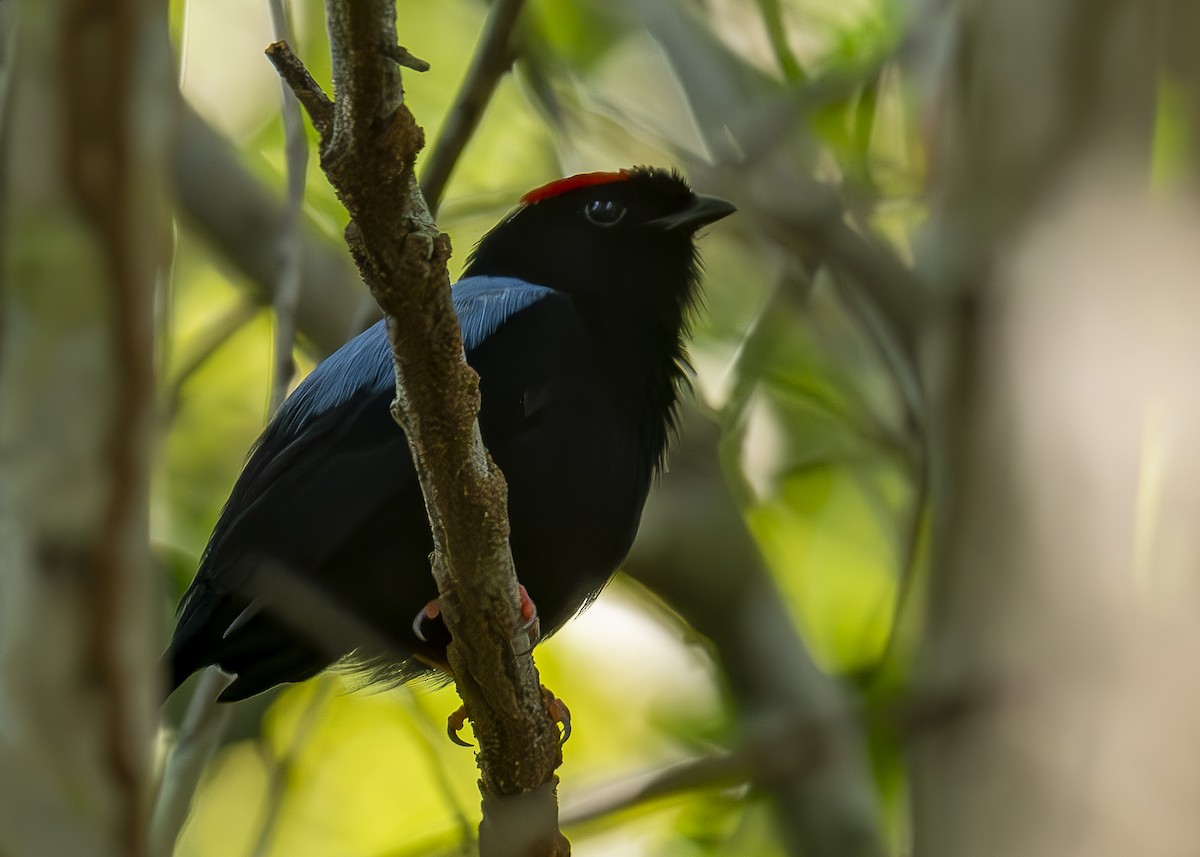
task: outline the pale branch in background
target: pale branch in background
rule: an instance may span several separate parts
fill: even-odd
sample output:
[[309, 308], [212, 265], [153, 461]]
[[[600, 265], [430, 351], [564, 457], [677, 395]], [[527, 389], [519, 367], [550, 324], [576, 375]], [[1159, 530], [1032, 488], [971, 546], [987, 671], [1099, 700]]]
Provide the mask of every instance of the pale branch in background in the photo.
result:
[[330, 681], [316, 682], [311, 695], [300, 712], [299, 720], [286, 746], [277, 753], [265, 738], [260, 739], [260, 750], [266, 757], [267, 778], [266, 793], [262, 806], [262, 816], [259, 822], [259, 832], [251, 857], [267, 857], [271, 854], [287, 788], [287, 776], [296, 759], [320, 722], [320, 717], [335, 691]]
[[177, 734], [173, 738], [170, 752], [154, 802], [150, 828], [150, 852], [153, 857], [169, 857], [173, 854], [177, 839], [187, 819], [193, 797], [204, 772], [218, 745], [230, 717], [231, 707], [215, 704], [217, 696], [230, 684], [230, 677], [216, 669], [209, 669], [201, 673]]
[[[236, 151], [191, 108], [179, 103], [179, 126], [171, 156], [171, 178], [186, 222], [213, 243], [214, 248], [242, 272], [255, 297], [262, 303], [272, 303], [278, 282], [278, 259], [272, 243], [262, 237], [272, 235], [283, 218], [283, 207], [276, 195], [239, 162]], [[320, 354], [330, 354], [356, 332], [353, 328], [355, 309], [363, 292], [360, 278], [344, 248], [326, 239], [308, 218], [301, 238], [300, 294], [295, 313], [296, 324], [307, 342]]]
[[[751, 724], [737, 745], [728, 751], [696, 757], [662, 768], [637, 774], [603, 784], [579, 795], [564, 808], [562, 823], [569, 826], [583, 824], [672, 796], [702, 790], [739, 788], [757, 783], [771, 784], [812, 777], [825, 760], [825, 745], [842, 726], [837, 720], [826, 723], [783, 717], [756, 717], [749, 711]], [[890, 728], [907, 740], [920, 738], [933, 730], [955, 727], [996, 705], [995, 693], [977, 686], [940, 699], [908, 699], [900, 706], [886, 706], [873, 713], [864, 709], [846, 712], [845, 716]], [[776, 791], [778, 787], [768, 786], [764, 791]], [[787, 823], [799, 826], [799, 818]], [[852, 852], [834, 851], [836, 855]], [[798, 854], [812, 853], [799, 849]]]
[[[146, 814], [151, 782], [151, 745], [158, 694], [159, 576], [147, 550], [150, 455], [154, 409], [152, 294], [167, 241], [168, 212], [161, 193], [166, 146], [152, 117], [165, 115], [168, 89], [147, 82], [167, 79], [165, 9], [129, 0], [103, 7], [82, 0], [21, 5], [20, 35], [0, 34], [4, 45], [21, 44], [15, 63], [6, 55], [3, 159], [0, 188], [6, 213], [0, 314], [0, 562], [0, 853], [34, 856], [146, 855]], [[12, 25], [12, 3], [5, 3], [0, 23]]]
[[791, 84], [803, 82], [806, 77], [804, 70], [797, 59], [788, 41], [788, 30], [783, 13], [781, 0], [756, 0], [777, 63], [785, 81]]
[[260, 303], [249, 296], [241, 296], [236, 303], [226, 309], [204, 329], [197, 334], [191, 348], [178, 358], [178, 364], [170, 381], [166, 385], [167, 389], [160, 410], [162, 421], [169, 422], [175, 417], [184, 398], [184, 388], [194, 375], [207, 361], [239, 331], [255, 318], [261, 310]]
[[966, 375], [955, 433], [962, 467], [953, 471], [956, 508], [935, 571], [934, 623], [919, 664], [922, 693], [935, 694], [971, 681], [986, 683], [993, 700], [976, 716], [945, 723], [910, 742], [915, 826], [929, 857], [970, 854], [1105, 857], [1187, 854], [1200, 835], [1197, 815], [1200, 696], [1191, 674], [1200, 646], [1200, 539], [1194, 522], [1200, 513], [1200, 402], [1192, 371], [1200, 357], [1197, 337], [1200, 203], [1194, 195], [1162, 206], [1148, 201], [1144, 165], [1131, 160], [1091, 160], [1026, 227], [985, 286], [983, 313], [961, 364]]
[[[919, 692], [934, 693], [969, 679], [993, 684], [1001, 702], [983, 716], [928, 734], [910, 748], [914, 828], [928, 857], [969, 853], [1086, 855], [1183, 853], [1197, 837], [1195, 814], [1185, 810], [1200, 787], [1191, 765], [1175, 767], [1172, 760], [1195, 757], [1197, 696], [1183, 676], [1196, 650], [1196, 462], [1192, 444], [1164, 441], [1160, 429], [1194, 436], [1198, 419], [1193, 383], [1179, 386], [1178, 368], [1196, 363], [1195, 336], [1174, 337], [1176, 319], [1194, 319], [1196, 270], [1194, 204], [1167, 215], [1146, 199], [1161, 82], [1162, 34], [1172, 32], [1170, 6], [1135, 2], [1014, 4], [991, 0], [954, 9], [954, 35], [925, 95], [932, 116], [927, 147], [939, 155], [917, 266], [934, 289], [954, 300], [931, 317], [924, 377], [936, 460], [932, 568], [921, 653], [913, 677]], [[1189, 570], [1164, 589], [1157, 575], [1182, 560]], [[1169, 800], [1146, 786], [1175, 780]], [[1155, 478], [1157, 455], [1170, 462]]]
[[442, 128], [424, 163], [421, 179], [421, 191], [432, 215], [436, 216], [446, 187], [454, 167], [479, 124], [501, 78], [511, 69], [516, 53], [512, 44], [513, 36], [524, 0], [497, 0], [491, 6], [479, 46], [444, 121]]
[[[119, 799], [118, 843], [131, 855], [146, 853], [143, 802], [147, 784], [141, 735], [132, 734], [128, 726], [141, 720], [135, 713], [142, 689], [131, 678], [120, 627], [128, 622], [126, 595], [131, 570], [137, 580], [146, 576], [149, 564], [136, 546], [145, 542], [148, 465], [145, 449], [154, 401], [152, 326], [149, 313], [154, 278], [131, 231], [135, 214], [126, 209], [134, 179], [138, 142], [129, 137], [131, 102], [124, 95], [132, 91], [132, 63], [137, 41], [137, 3], [131, 2], [107, 24], [96, 24], [86, 1], [65, 5], [62, 36], [68, 55], [76, 57], [65, 74], [63, 110], [67, 185], [96, 243], [111, 317], [109, 339], [112, 367], [109, 418], [104, 445], [106, 497], [94, 543], [80, 557], [89, 604], [86, 668], [105, 690], [105, 752], [110, 782]], [[98, 161], [108, 169], [94, 169]]]
[[[275, 414], [286, 396], [295, 370], [293, 351], [297, 329], [296, 314], [300, 303], [303, 253], [302, 216], [308, 149], [299, 103], [289, 87], [280, 81], [287, 175], [285, 201], [272, 234], [277, 275], [271, 291], [274, 314], [274, 329], [269, 414]], [[155, 802], [151, 832], [153, 853], [168, 856], [183, 825], [201, 773], [221, 739], [223, 729], [229, 719], [229, 708], [217, 704], [217, 696], [228, 684], [227, 678], [215, 668], [209, 668], [196, 686], [163, 771], [163, 787]], [[164, 416], [169, 421], [176, 412], [183, 384], [198, 366], [255, 314], [256, 308], [243, 300], [220, 319], [204, 344], [177, 374], [166, 400]], [[275, 38], [283, 40], [294, 38], [285, 0], [267, 0]]]
[[[288, 85], [280, 80], [281, 110], [285, 134], [286, 194], [283, 215], [277, 229], [278, 281], [273, 303], [275, 326], [273, 364], [269, 410], [273, 415], [286, 397], [295, 369], [292, 352], [296, 333], [296, 310], [300, 296], [301, 237], [300, 230], [308, 155], [308, 144], [298, 100]], [[295, 41], [285, 0], [268, 0], [275, 40], [287, 42]]]

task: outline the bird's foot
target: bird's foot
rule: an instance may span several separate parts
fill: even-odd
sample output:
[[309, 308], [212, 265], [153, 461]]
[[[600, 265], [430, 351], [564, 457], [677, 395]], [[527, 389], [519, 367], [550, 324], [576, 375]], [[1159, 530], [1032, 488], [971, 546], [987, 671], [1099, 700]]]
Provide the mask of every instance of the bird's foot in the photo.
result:
[[571, 713], [563, 701], [555, 696], [545, 685], [540, 685], [545, 707], [555, 724], [562, 724], [562, 729], [560, 743], [564, 744], [569, 739], [572, 730], [571, 723]]
[[[526, 633], [528, 640], [528, 647], [522, 646], [516, 653], [520, 655], [529, 654], [540, 639], [540, 621], [536, 607], [525, 586], [519, 585], [520, 612], [523, 622], [520, 628]], [[430, 643], [445, 632], [433, 624], [440, 618], [441, 611], [438, 599], [429, 601], [417, 614], [411, 625], [414, 635], [422, 642]]]
[[[544, 685], [540, 685], [544, 707], [555, 724], [562, 724], [560, 743], [565, 743], [569, 738], [572, 732], [570, 711], [562, 700], [558, 698]], [[447, 735], [453, 743], [463, 747], [473, 747], [471, 743], [462, 738], [460, 734], [468, 718], [465, 706], [461, 706], [447, 717]]]
[[516, 654], [521, 655], [529, 654], [540, 640], [540, 619], [538, 615], [536, 606], [524, 585], [519, 585], [520, 611], [523, 621], [520, 629], [526, 633], [528, 640], [528, 648], [522, 646], [516, 650]]
[[430, 642], [433, 636], [431, 624], [440, 617], [440, 606], [438, 601], [435, 599], [428, 602], [416, 616], [412, 623], [412, 630], [415, 636], [422, 642]]
[[471, 747], [474, 745], [459, 736], [460, 733], [468, 718], [465, 706], [461, 706], [447, 718], [447, 734], [451, 741], [456, 744], [463, 747]]

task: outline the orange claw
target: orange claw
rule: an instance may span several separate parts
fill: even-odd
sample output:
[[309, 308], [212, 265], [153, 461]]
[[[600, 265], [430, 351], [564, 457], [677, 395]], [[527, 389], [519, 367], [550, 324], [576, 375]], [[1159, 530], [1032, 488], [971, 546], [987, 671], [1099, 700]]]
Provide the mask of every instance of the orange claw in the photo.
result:
[[[555, 696], [546, 686], [540, 685], [543, 700], [546, 710], [555, 724], [562, 724], [561, 743], [565, 743], [569, 738], [572, 732], [570, 711], [563, 701]], [[465, 706], [461, 706], [447, 717], [447, 735], [453, 743], [463, 747], [474, 747], [472, 743], [465, 741], [459, 734], [467, 722], [468, 717]]]
[[519, 585], [520, 610], [523, 623], [521, 627], [528, 636], [528, 648], [523, 648], [515, 653], [521, 655], [529, 654], [540, 640], [540, 621], [535, 604], [524, 585]]
[[562, 724], [561, 744], [565, 744], [572, 732], [570, 711], [563, 701], [555, 696], [545, 685], [540, 685], [546, 710], [556, 724]]
[[447, 718], [447, 734], [451, 741], [456, 744], [463, 747], [471, 747], [475, 745], [461, 738], [459, 733], [465, 725], [468, 718], [465, 706], [461, 706]]
[[423, 629], [424, 624], [437, 619], [440, 614], [440, 603], [435, 599], [428, 602], [416, 616], [411, 625], [414, 635], [423, 642], [429, 642]]

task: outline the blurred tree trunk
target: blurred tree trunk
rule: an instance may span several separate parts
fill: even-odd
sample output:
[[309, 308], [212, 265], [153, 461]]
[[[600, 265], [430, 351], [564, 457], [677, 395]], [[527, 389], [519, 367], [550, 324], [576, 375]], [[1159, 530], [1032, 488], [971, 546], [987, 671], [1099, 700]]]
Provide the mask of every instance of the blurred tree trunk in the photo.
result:
[[159, 582], [149, 556], [147, 487], [154, 399], [152, 329], [155, 272], [168, 245], [162, 169], [170, 86], [164, 10], [133, 0], [109, 3], [86, 0], [16, 4], [6, 0], [0, 25], [20, 28], [3, 78], [10, 83], [3, 126], [3, 289], [0, 293], [0, 853], [24, 855], [143, 855], [158, 697]]
[[1200, 640], [1197, 589], [1200, 462], [1194, 450], [1200, 407], [1192, 374], [1200, 356], [1194, 321], [1200, 316], [1197, 200], [1150, 201], [1150, 159], [1163, 35], [1173, 29], [1170, 5], [1137, 1], [1051, 3], [991, 1], [958, 5], [961, 38], [939, 99], [944, 121], [931, 145], [939, 184], [922, 267], [945, 298], [937, 364], [926, 377], [951, 381], [931, 386], [938, 432], [940, 521], [928, 625], [919, 677], [926, 698], [964, 702], [919, 732], [913, 746], [915, 852], [923, 856], [1181, 854], [1195, 849], [1200, 780], [1191, 761], [1200, 749], [1200, 695], [1191, 676]]

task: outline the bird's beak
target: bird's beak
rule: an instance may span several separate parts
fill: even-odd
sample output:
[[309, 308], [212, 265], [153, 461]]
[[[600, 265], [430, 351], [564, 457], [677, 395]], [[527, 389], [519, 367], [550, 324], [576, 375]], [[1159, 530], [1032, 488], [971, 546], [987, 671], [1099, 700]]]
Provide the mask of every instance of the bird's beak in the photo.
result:
[[736, 208], [732, 203], [719, 197], [713, 196], [694, 194], [687, 206], [678, 211], [651, 221], [649, 225], [668, 231], [683, 231], [692, 232], [701, 227], [717, 221], [735, 212]]

